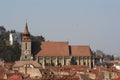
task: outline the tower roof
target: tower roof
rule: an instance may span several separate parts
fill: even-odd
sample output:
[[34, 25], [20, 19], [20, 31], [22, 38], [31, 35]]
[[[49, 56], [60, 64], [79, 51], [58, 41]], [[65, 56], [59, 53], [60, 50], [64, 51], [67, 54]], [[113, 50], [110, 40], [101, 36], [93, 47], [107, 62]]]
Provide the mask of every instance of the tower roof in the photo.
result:
[[26, 22], [25, 28], [23, 34], [29, 34], [29, 32], [28, 27]]
[[22, 38], [22, 41], [30, 41], [31, 39], [30, 38], [30, 34], [28, 29], [27, 22], [25, 26], [25, 27]]

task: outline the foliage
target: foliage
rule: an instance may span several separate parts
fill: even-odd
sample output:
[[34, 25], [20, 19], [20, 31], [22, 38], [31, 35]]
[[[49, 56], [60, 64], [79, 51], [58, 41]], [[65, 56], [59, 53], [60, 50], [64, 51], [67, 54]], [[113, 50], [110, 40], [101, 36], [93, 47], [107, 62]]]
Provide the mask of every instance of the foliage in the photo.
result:
[[[16, 61], [20, 59], [21, 51], [20, 45], [16, 42], [12, 45], [8, 45], [7, 41], [8, 43], [9, 41], [9, 32], [6, 32], [0, 35], [0, 58], [4, 59], [6, 62], [12, 62]], [[34, 56], [40, 49], [40, 43], [41, 41], [45, 41], [44, 37], [42, 36], [31, 36], [32, 42], [32, 52]]]
[[41, 50], [40, 46], [42, 41], [46, 41], [45, 40], [43, 36], [31, 36], [32, 42], [32, 49], [33, 59], [35, 59], [35, 55]]
[[105, 60], [114, 60], [114, 56], [112, 55], [106, 55], [105, 58]]
[[42, 35], [40, 36], [31, 36], [32, 41], [37, 41], [42, 42], [40, 41], [45, 41], [45, 39]]
[[110, 54], [106, 54], [102, 51], [100, 50], [96, 50], [96, 55], [99, 54], [103, 55], [102, 56], [103, 59], [104, 57], [104, 60], [114, 60], [114, 56]]
[[6, 62], [13, 62], [17, 60], [19, 60], [20, 56], [20, 45], [17, 44], [17, 43], [11, 46], [7, 44], [6, 45], [6, 41], [8, 41], [9, 36], [9, 32], [7, 32], [5, 33], [0, 35], [0, 58], [4, 59]]

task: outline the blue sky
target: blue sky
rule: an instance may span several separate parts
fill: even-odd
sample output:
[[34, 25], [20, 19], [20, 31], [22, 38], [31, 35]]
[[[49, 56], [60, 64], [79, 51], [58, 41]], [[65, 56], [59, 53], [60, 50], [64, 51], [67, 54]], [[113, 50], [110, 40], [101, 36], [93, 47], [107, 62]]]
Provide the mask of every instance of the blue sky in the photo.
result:
[[45, 40], [54, 41], [69, 41], [69, 44], [74, 45], [90, 45], [93, 51], [94, 50], [98, 49], [108, 54], [112, 54], [119, 55], [120, 53], [120, 4], [120, 0], [0, 0], [0, 25], [4, 25], [7, 30], [15, 29], [16, 30], [22, 32], [24, 29], [25, 24], [27, 19], [28, 24], [31, 34], [36, 35], [42, 35], [47, 39]]

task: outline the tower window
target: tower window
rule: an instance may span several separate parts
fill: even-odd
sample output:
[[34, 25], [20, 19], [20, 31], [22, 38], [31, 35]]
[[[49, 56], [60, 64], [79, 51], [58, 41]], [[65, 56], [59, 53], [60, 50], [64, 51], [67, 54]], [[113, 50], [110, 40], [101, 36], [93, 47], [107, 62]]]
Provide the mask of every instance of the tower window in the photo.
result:
[[25, 59], [27, 59], [27, 56], [25, 56]]
[[27, 43], [25, 43], [25, 49], [27, 49]]

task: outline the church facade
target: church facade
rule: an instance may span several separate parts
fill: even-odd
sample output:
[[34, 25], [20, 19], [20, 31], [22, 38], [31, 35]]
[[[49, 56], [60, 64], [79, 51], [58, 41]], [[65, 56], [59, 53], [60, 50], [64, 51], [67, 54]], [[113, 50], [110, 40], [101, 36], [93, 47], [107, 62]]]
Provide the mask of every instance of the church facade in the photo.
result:
[[[90, 67], [90, 69], [93, 65], [94, 67], [94, 60], [91, 49], [90, 50], [90, 46], [88, 46], [82, 45], [84, 46], [69, 45], [69, 43], [67, 42], [55, 42], [49, 41], [45, 41], [40, 43], [42, 44], [39, 46], [41, 50], [35, 55], [36, 59], [35, 61], [39, 63], [44, 68], [46, 66], [57, 66], [72, 65], [85, 65]], [[25, 29], [23, 33], [21, 44], [21, 56], [20, 60], [23, 61], [33, 61], [32, 49], [31, 44], [32, 46], [32, 41], [30, 37], [30, 35], [27, 24], [26, 23]]]
[[42, 42], [41, 44], [41, 48], [40, 52], [38, 52], [36, 56], [37, 58], [37, 60], [43, 67], [51, 65], [53, 66], [57, 66], [72, 65], [82, 65], [89, 66], [89, 68], [93, 67], [94, 65], [94, 59], [92, 55], [92, 52], [89, 46], [77, 46], [69, 45], [68, 42]]

